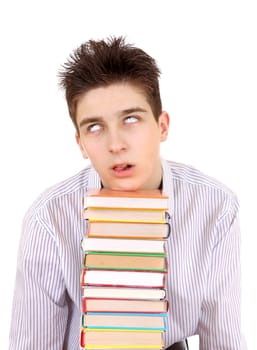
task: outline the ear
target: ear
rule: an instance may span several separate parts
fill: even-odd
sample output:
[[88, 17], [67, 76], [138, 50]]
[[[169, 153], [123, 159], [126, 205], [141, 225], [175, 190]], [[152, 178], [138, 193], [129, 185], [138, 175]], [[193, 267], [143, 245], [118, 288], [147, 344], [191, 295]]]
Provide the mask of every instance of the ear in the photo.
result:
[[79, 147], [81, 152], [84, 159], [88, 159], [87, 153], [85, 149], [85, 147], [82, 143], [79, 135], [78, 134], [77, 132], [75, 135], [76, 141]]
[[159, 118], [158, 122], [160, 131], [160, 140], [161, 142], [166, 140], [168, 136], [169, 126], [169, 122], [170, 120], [169, 116], [167, 112], [163, 111], [159, 117]]

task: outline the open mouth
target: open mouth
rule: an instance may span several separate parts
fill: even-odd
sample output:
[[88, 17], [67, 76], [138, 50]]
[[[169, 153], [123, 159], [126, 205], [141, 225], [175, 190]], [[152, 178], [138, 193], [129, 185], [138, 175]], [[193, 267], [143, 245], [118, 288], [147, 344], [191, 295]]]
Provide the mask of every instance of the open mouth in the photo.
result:
[[120, 165], [115, 165], [113, 168], [113, 170], [118, 171], [123, 171], [131, 168], [133, 166], [130, 164], [122, 164]]
[[118, 164], [113, 166], [112, 169], [116, 172], [123, 172], [128, 170], [132, 168], [134, 166], [131, 164], [127, 164], [127, 163], [125, 164]]

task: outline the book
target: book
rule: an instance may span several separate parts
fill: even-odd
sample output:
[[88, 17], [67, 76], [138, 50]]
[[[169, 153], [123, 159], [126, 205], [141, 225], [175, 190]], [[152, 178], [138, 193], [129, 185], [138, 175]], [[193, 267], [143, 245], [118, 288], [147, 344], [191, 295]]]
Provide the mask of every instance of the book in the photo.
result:
[[94, 190], [88, 191], [84, 199], [84, 208], [93, 207], [126, 208], [140, 208], [147, 209], [156, 208], [163, 209], [167, 210], [168, 206], [168, 196], [164, 194], [161, 190], [146, 190], [128, 191], [124, 191], [112, 190], [105, 188], [98, 190]]
[[158, 190], [136, 191], [114, 191], [106, 189], [87, 192], [84, 201], [82, 216], [86, 221], [86, 231], [81, 242], [83, 257], [81, 277], [81, 289], [82, 293], [81, 306], [81, 346], [86, 349], [146, 349], [164, 349], [162, 334], [166, 329], [166, 322], [168, 307], [168, 302], [166, 298], [165, 279], [167, 272], [166, 239], [170, 233], [170, 217], [168, 211], [168, 197]]
[[127, 238], [132, 238], [155, 239], [161, 239], [168, 238], [170, 234], [170, 225], [168, 222], [162, 223], [147, 223], [123, 222], [101, 221], [92, 221], [88, 222], [87, 229], [87, 236], [90, 237]]
[[112, 287], [94, 286], [89, 285], [85, 286], [82, 286], [81, 290], [82, 294], [82, 297], [95, 298], [101, 298], [105, 299], [107, 298], [116, 299], [114, 298], [121, 299], [134, 299], [157, 300], [163, 300], [166, 296], [166, 289], [162, 288], [138, 288], [128, 287], [130, 288], [124, 287]]
[[149, 331], [145, 332], [129, 331], [99, 331], [95, 330], [81, 329], [80, 344], [82, 348], [91, 349], [114, 349], [123, 348], [132, 349], [136, 348], [163, 349], [164, 345], [161, 331]]
[[129, 271], [107, 270], [90, 270], [83, 268], [81, 276], [81, 285], [89, 285], [116, 286], [127, 287], [125, 286], [138, 287], [150, 287], [163, 288], [164, 286], [166, 272], [156, 272], [134, 271]]
[[108, 238], [91, 238], [84, 236], [81, 242], [81, 246], [83, 251], [106, 251], [119, 252], [150, 253], [165, 253], [165, 240], [148, 240], [130, 239]]
[[166, 271], [166, 257], [164, 253], [145, 253], [109, 252], [105, 251], [103, 252], [99, 252], [89, 251], [84, 256], [84, 260], [83, 267], [89, 269], [98, 269], [131, 270], [154, 271]]
[[82, 328], [101, 329], [117, 329], [144, 330], [159, 330], [166, 331], [166, 314], [156, 314], [134, 313], [101, 313], [103, 312], [95, 313], [89, 312], [82, 315], [81, 322]]
[[166, 313], [168, 309], [168, 303], [166, 299], [162, 300], [143, 300], [133, 299], [135, 300], [129, 299], [114, 299], [92, 298], [88, 298], [82, 297], [82, 313], [95, 312], [103, 312], [107, 313], [112, 312], [127, 313], [150, 313], [148, 314], [157, 313]]
[[146, 222], [151, 223], [165, 223], [167, 220], [167, 211], [163, 209], [145, 209], [137, 208], [139, 209], [127, 208], [129, 209], [123, 208], [111, 208], [89, 207], [83, 210], [83, 219], [86, 219], [90, 221], [111, 221], [126, 222], [131, 221], [139, 223], [142, 222], [142, 223]]

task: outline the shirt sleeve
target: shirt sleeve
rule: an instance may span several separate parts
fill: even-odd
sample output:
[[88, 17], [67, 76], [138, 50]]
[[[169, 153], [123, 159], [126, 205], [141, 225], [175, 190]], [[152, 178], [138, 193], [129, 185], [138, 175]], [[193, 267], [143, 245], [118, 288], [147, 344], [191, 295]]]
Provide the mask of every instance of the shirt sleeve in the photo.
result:
[[238, 215], [238, 206], [236, 198], [232, 198], [225, 213], [218, 221], [216, 229], [211, 261], [204, 298], [202, 305], [201, 316], [199, 323], [198, 331], [200, 340], [200, 349], [216, 350], [220, 349], [225, 350], [238, 350], [247, 349], [244, 346], [241, 331], [241, 311], [240, 298], [241, 294], [240, 285], [240, 229]]
[[27, 215], [24, 222], [18, 254], [16, 280], [14, 292], [12, 316], [10, 334], [9, 350], [41, 349], [54, 350], [59, 350], [63, 348], [64, 337], [66, 329], [68, 314], [68, 307], [66, 299], [66, 291], [61, 269], [58, 251], [56, 244], [54, 235], [45, 227], [39, 222], [35, 216]]

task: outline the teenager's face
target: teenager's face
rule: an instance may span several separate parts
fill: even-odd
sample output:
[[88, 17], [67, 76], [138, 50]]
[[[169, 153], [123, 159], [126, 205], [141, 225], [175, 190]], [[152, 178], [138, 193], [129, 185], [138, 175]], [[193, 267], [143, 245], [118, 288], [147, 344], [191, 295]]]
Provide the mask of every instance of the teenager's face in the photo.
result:
[[165, 111], [160, 115], [158, 123], [154, 118], [151, 108], [141, 90], [130, 84], [126, 83], [120, 83], [111, 85], [107, 87], [102, 87], [91, 90], [81, 97], [77, 105], [77, 112], [76, 117], [79, 133], [76, 137], [84, 158], [89, 158], [92, 164], [100, 176], [103, 186], [111, 189], [122, 190], [150, 189], [158, 188], [162, 177], [162, 173], [160, 157], [160, 142], [167, 138], [169, 122], [169, 117]]

